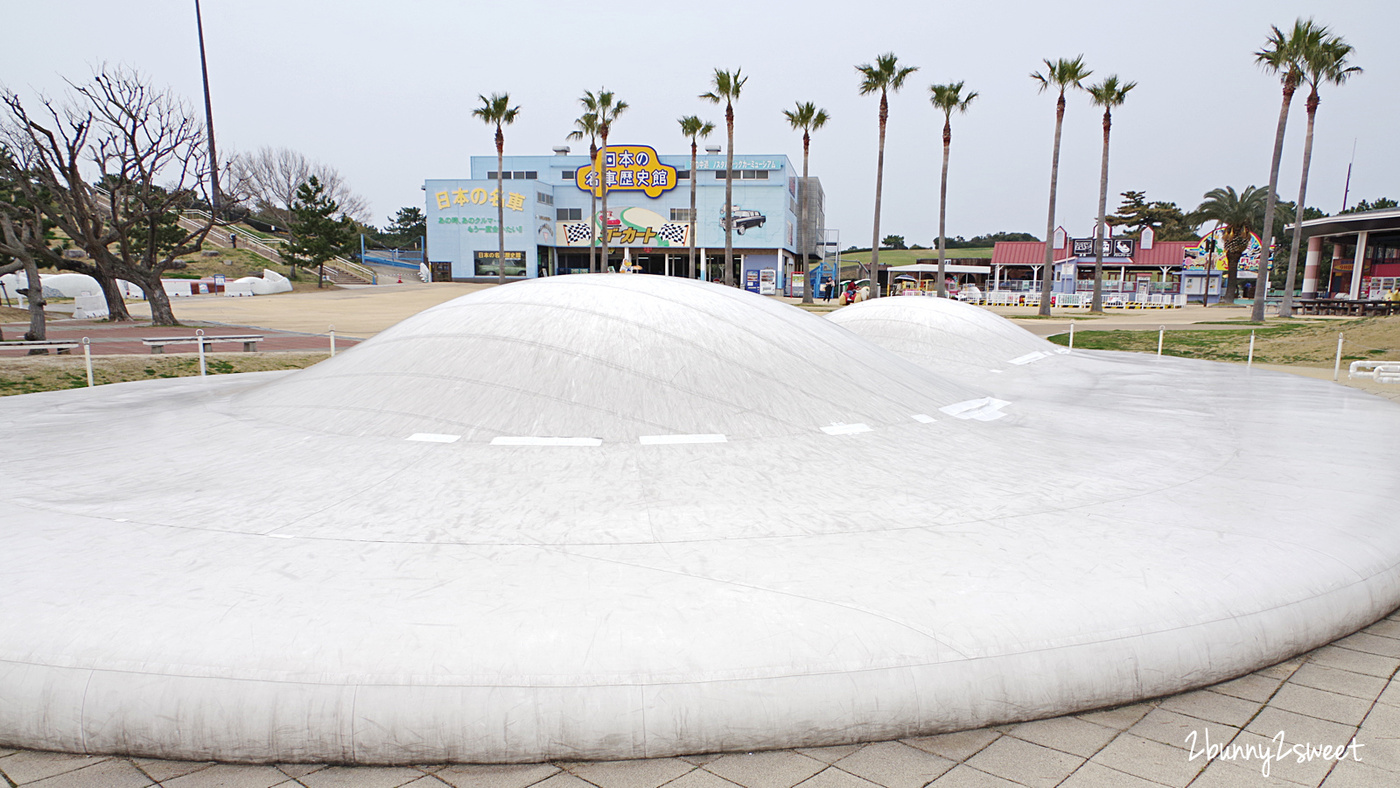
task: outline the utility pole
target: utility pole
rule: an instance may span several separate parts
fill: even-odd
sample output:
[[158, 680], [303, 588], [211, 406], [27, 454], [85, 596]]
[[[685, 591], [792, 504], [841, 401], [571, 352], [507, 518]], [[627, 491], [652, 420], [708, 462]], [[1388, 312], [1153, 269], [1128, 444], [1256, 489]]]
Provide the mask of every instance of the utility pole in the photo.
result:
[[206, 116], [206, 130], [208, 142], [211, 189], [211, 212], [215, 221], [220, 218], [220, 191], [218, 177], [219, 172], [216, 151], [205, 47], [202, 25], [202, 18], [199, 0], [195, 0], [196, 15]]

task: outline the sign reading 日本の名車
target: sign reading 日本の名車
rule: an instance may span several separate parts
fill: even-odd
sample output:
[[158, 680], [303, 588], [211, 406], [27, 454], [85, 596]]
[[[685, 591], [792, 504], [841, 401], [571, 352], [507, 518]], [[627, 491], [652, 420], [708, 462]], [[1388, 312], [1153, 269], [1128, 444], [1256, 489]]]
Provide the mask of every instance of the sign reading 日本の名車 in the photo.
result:
[[[604, 158], [603, 167], [607, 191], [642, 191], [649, 197], [654, 199], [677, 185], [677, 173], [675, 168], [661, 163], [655, 150], [649, 146], [635, 145], [609, 145], [605, 154], [600, 150], [599, 157]], [[602, 192], [595, 168], [596, 163], [576, 170], [575, 183], [579, 189], [592, 192], [600, 196]]]

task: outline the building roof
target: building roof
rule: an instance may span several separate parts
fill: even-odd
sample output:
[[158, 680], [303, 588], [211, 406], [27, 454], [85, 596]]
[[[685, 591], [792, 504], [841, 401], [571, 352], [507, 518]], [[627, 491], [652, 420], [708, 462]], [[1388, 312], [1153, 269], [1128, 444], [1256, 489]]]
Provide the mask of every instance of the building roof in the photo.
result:
[[[1126, 263], [1120, 258], [1105, 258], [1105, 262], [1111, 261], [1116, 265], [1130, 264], [1135, 265], [1170, 266], [1180, 265], [1185, 256], [1184, 251], [1197, 245], [1200, 241], [1156, 241], [1151, 249], [1138, 248], [1130, 263]], [[994, 248], [991, 265], [1043, 265], [1045, 242], [997, 242]], [[1056, 249], [1055, 262], [1060, 262], [1068, 257], [1066, 250]]]
[[1044, 265], [1045, 242], [997, 242], [994, 247], [991, 265]]
[[1154, 241], [1152, 249], [1144, 249], [1139, 246], [1133, 258], [1134, 264], [1141, 265], [1176, 266], [1180, 265], [1185, 257], [1185, 249], [1196, 247], [1199, 243], [1198, 239], [1190, 241]]
[[[1364, 231], [1370, 232], [1383, 231], [1400, 231], [1400, 209], [1382, 209], [1320, 218], [1302, 221], [1302, 237], [1342, 235], [1358, 233]], [[1285, 230], [1292, 231], [1292, 225], [1288, 225]]]

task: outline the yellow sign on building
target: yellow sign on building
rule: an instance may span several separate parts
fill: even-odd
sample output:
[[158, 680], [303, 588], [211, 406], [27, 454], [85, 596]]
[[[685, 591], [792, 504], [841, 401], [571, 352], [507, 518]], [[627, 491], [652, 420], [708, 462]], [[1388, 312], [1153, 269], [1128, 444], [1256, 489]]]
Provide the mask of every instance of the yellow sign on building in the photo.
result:
[[[654, 199], [677, 185], [677, 170], [661, 163], [655, 150], [651, 147], [638, 145], [609, 145], [605, 153], [599, 152], [599, 159], [605, 158], [602, 168], [607, 191], [642, 191], [649, 197]], [[576, 170], [576, 187], [600, 196], [602, 192], [596, 170], [597, 163]]]

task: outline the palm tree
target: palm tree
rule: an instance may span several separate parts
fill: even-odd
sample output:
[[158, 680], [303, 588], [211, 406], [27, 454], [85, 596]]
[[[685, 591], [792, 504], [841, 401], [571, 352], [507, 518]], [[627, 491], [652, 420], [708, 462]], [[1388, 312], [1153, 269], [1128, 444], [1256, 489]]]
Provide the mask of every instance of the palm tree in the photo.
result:
[[1129, 91], [1136, 86], [1135, 82], [1121, 83], [1116, 75], [1111, 75], [1098, 84], [1087, 88], [1093, 104], [1104, 108], [1103, 127], [1103, 143], [1098, 221], [1095, 238], [1095, 260], [1093, 294], [1091, 312], [1103, 313], [1102, 294], [1103, 242], [1106, 230], [1106, 202], [1108, 186], [1109, 146], [1112, 119], [1111, 112], [1112, 108], [1123, 104]]
[[945, 271], [946, 257], [946, 193], [950, 147], [951, 143], [951, 116], [954, 112], [966, 113], [971, 103], [979, 94], [974, 91], [965, 96], [961, 94], [965, 82], [940, 85], [930, 85], [931, 103], [945, 115], [945, 123], [943, 131], [943, 157], [940, 190], [939, 241], [939, 261], [937, 291], [938, 297], [946, 297]]
[[[1266, 199], [1265, 192], [1253, 186], [1246, 187], [1242, 193], [1237, 193], [1235, 189], [1229, 186], [1211, 190], [1204, 195], [1204, 200], [1191, 216], [1191, 221], [1198, 224], [1214, 220], [1224, 228], [1222, 235], [1227, 264], [1225, 293], [1218, 303], [1231, 304], [1237, 296], [1237, 279], [1239, 259], [1248, 248], [1251, 235], [1256, 233], [1262, 228]], [[1261, 259], [1259, 276], [1266, 276], [1266, 260]], [[1208, 270], [1206, 284], [1208, 290], [1210, 272]]]
[[498, 284], [504, 284], [505, 252], [505, 237], [504, 212], [505, 196], [503, 190], [503, 156], [504, 142], [503, 125], [509, 125], [515, 121], [520, 111], [519, 106], [511, 107], [508, 93], [494, 94], [489, 97], [478, 95], [481, 106], [472, 111], [473, 116], [480, 117], [488, 126], [495, 125], [495, 142], [498, 155], [497, 184], [498, 230], [499, 242], [498, 273]]
[[[810, 132], [821, 128], [829, 119], [828, 113], [823, 109], [818, 109], [813, 102], [797, 103], [794, 110], [784, 110], [783, 113], [793, 130], [801, 129], [803, 133], [803, 169], [802, 180], [799, 185], [799, 210], [797, 246], [803, 272], [807, 269], [808, 254], [805, 233], [807, 213], [807, 188], [809, 173]], [[813, 283], [810, 277], [805, 277], [802, 303], [813, 304]]]
[[696, 275], [696, 255], [695, 251], [697, 176], [696, 172], [698, 149], [698, 139], [708, 137], [714, 130], [714, 124], [703, 120], [693, 115], [678, 119], [682, 134], [690, 139], [691, 153], [690, 178], [690, 204], [688, 240], [688, 276], [693, 279]]
[[1267, 269], [1273, 238], [1273, 226], [1277, 203], [1277, 187], [1288, 112], [1298, 84], [1302, 76], [1301, 53], [1327, 36], [1327, 29], [1316, 25], [1313, 21], [1299, 18], [1289, 32], [1285, 33], [1273, 25], [1265, 48], [1255, 53], [1256, 61], [1265, 71], [1278, 75], [1282, 84], [1282, 102], [1276, 130], [1261, 238], [1263, 253], [1259, 275], [1256, 281], [1251, 320], [1262, 323], [1269, 281]]
[[606, 179], [608, 138], [612, 123], [630, 106], [625, 102], [616, 100], [613, 93], [601, 88], [593, 98], [601, 146], [597, 158], [594, 163], [594, 170], [597, 174], [601, 196], [601, 251], [600, 270], [605, 269], [609, 260], [609, 235], [607, 202], [608, 184]]
[[[698, 96], [716, 105], [724, 103], [728, 138], [727, 142], [725, 182], [726, 186], [724, 211], [725, 231], [724, 280], [726, 285], [733, 286], [735, 282], [733, 266], [733, 217], [732, 192], [734, 119], [733, 102], [738, 100], [741, 91], [748, 78], [741, 75], [741, 69], [736, 69], [732, 72], [715, 69], [712, 79], [713, 90]], [[692, 180], [696, 174], [692, 171]]]
[[1065, 94], [1069, 88], [1082, 89], [1082, 82], [1093, 73], [1085, 66], [1082, 53], [1074, 59], [1044, 60], [1046, 73], [1034, 72], [1029, 76], [1040, 84], [1040, 92], [1050, 89], [1057, 89], [1058, 93], [1050, 185], [1047, 227], [1039, 315], [1050, 316], [1050, 309], [1054, 258], [1053, 253], [1055, 225], [1055, 211], [1057, 192], [1058, 162], [1061, 144], [1062, 123], [1066, 105]]
[[[598, 147], [596, 143], [598, 130], [598, 117], [596, 111], [596, 99], [591, 91], [586, 91], [580, 102], [586, 111], [575, 122], [575, 130], [567, 134], [567, 139], [576, 140], [588, 139], [590, 144], [590, 161], [596, 164]], [[589, 250], [590, 272], [599, 272], [596, 247], [597, 207], [598, 192], [590, 189], [591, 208]]]
[[[1301, 178], [1296, 210], [1300, 212], [1304, 210], [1314, 135], [1315, 116], [1320, 101], [1318, 88], [1323, 83], [1341, 85], [1354, 75], [1362, 73], [1362, 69], [1348, 64], [1348, 58], [1355, 49], [1338, 36], [1331, 36], [1306, 48], [1301, 54], [1303, 78], [1311, 88], [1306, 102], [1307, 122]], [[1294, 222], [1287, 275], [1280, 312], [1281, 317], [1291, 316], [1293, 287], [1295, 281], [1299, 251], [1302, 240], [1301, 216]]]
[[861, 76], [860, 95], [866, 95], [878, 91], [880, 95], [879, 114], [879, 144], [877, 162], [877, 173], [870, 275], [871, 279], [871, 297], [879, 297], [878, 255], [879, 251], [883, 164], [888, 113], [887, 92], [898, 92], [908, 76], [919, 69], [916, 67], [899, 67], [896, 56], [891, 52], [877, 57], [874, 65], [866, 64], [855, 67]]

